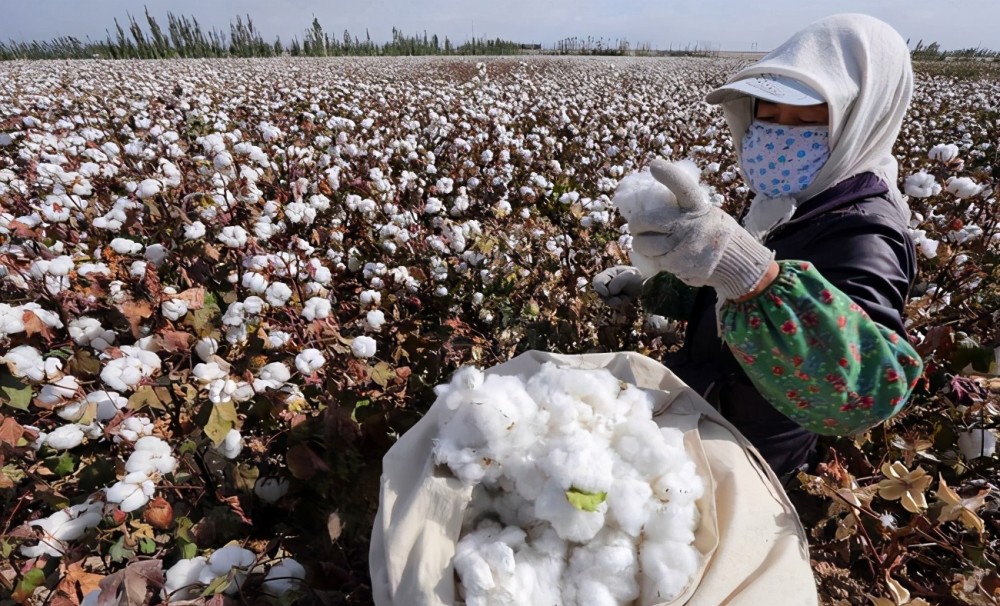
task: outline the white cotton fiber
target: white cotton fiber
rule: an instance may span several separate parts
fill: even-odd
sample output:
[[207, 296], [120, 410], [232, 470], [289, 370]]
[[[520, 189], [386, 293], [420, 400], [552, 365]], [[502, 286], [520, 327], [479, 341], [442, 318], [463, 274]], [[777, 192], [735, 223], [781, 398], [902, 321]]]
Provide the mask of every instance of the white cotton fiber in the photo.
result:
[[575, 606], [630, 605], [640, 597], [656, 596], [662, 602], [682, 591], [702, 560], [692, 545], [699, 520], [696, 502], [704, 493], [704, 485], [684, 447], [684, 433], [672, 428], [660, 429], [652, 419], [653, 402], [646, 391], [620, 382], [606, 370], [565, 369], [547, 363], [533, 376], [517, 377], [486, 374], [472, 367], [458, 370], [450, 383], [436, 387], [439, 432], [433, 449], [436, 463], [447, 465], [457, 478], [473, 486], [453, 564], [461, 582], [459, 591], [468, 606], [500, 606], [530, 604]]

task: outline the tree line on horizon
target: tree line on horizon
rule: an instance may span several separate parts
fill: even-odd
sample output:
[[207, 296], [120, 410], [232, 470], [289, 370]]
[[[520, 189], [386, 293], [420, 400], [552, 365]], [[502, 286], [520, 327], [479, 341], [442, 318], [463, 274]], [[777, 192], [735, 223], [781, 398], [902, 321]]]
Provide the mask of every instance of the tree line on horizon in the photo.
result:
[[[278, 35], [272, 42], [266, 41], [249, 16], [238, 16], [230, 22], [229, 33], [219, 28], [204, 29], [195, 17], [167, 12], [167, 26], [165, 30], [145, 6], [145, 25], [130, 12], [124, 25], [115, 19], [113, 28], [106, 31], [105, 39], [97, 41], [66, 36], [45, 40], [0, 42], [0, 60], [77, 59], [145, 59], [301, 56], [310, 57], [348, 56], [486, 55], [514, 55], [529, 51], [557, 54], [614, 55], [681, 55], [714, 56], [712, 49], [697, 45], [667, 52], [655, 50], [649, 42], [641, 42], [633, 47], [628, 40], [618, 39], [568, 37], [558, 41], [548, 50], [538, 44], [524, 44], [502, 39], [474, 38], [457, 46], [449, 38], [426, 34], [407, 35], [393, 26], [391, 40], [381, 44], [373, 42], [367, 29], [363, 39], [345, 29], [341, 36], [325, 32], [316, 16], [300, 40], [297, 36], [285, 44]], [[951, 59], [999, 60], [1000, 52], [978, 47], [944, 52], [936, 41], [925, 46], [921, 39], [912, 51], [913, 60], [940, 61]]]
[[394, 27], [391, 40], [381, 44], [373, 42], [366, 29], [364, 40], [345, 29], [341, 36], [332, 35], [323, 29], [318, 19], [314, 17], [310, 28], [304, 31], [301, 42], [297, 36], [285, 44], [278, 35], [272, 42], [266, 41], [249, 15], [236, 17], [230, 24], [229, 32], [216, 28], [204, 29], [195, 17], [167, 12], [167, 28], [163, 28], [145, 7], [145, 28], [141, 20], [129, 13], [125, 25], [115, 19], [114, 27], [106, 32], [106, 38], [98, 41], [64, 36], [45, 41], [18, 41], [0, 42], [0, 60], [73, 59], [156, 59], [179, 58], [248, 58], [281, 56], [285, 55], [314, 57], [341, 56], [469, 55], [504, 55], [521, 53], [523, 45], [507, 40], [478, 38], [456, 45], [448, 37], [440, 38], [435, 34], [407, 35]]

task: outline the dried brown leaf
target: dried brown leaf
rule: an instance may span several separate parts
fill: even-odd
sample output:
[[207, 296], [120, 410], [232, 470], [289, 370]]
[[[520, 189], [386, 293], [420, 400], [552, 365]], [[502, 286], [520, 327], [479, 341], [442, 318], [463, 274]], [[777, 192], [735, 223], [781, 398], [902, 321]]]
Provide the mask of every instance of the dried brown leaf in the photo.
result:
[[148, 301], [142, 300], [137, 301], [131, 300], [123, 303], [117, 307], [129, 323], [132, 334], [137, 339], [141, 337], [141, 333], [140, 328], [143, 321], [151, 317], [154, 311], [152, 306]]

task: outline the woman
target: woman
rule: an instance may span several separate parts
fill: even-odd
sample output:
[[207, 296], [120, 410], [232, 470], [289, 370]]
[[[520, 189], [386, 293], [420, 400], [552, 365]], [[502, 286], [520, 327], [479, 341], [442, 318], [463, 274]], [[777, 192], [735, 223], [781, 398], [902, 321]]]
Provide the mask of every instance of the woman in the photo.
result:
[[[908, 233], [909, 212], [896, 185], [898, 168], [891, 151], [913, 91], [913, 77], [908, 47], [889, 25], [865, 15], [838, 15], [815, 22], [706, 97], [709, 103], [721, 105], [734, 139], [742, 174], [755, 194], [742, 225], [708, 202], [695, 180], [677, 166], [658, 160], [651, 164], [651, 174], [677, 197], [665, 196], [661, 207], [629, 216], [634, 251], [663, 271], [699, 289], [692, 306], [684, 346], [677, 359], [666, 362], [677, 375], [716, 405], [758, 449], [779, 476], [790, 476], [817, 463], [817, 434], [844, 435], [862, 431], [891, 417], [904, 406], [923, 367], [907, 339], [901, 314], [916, 271], [914, 248]], [[593, 280], [596, 291], [612, 303], [638, 292], [643, 279], [634, 268], [618, 267], [604, 271]]]

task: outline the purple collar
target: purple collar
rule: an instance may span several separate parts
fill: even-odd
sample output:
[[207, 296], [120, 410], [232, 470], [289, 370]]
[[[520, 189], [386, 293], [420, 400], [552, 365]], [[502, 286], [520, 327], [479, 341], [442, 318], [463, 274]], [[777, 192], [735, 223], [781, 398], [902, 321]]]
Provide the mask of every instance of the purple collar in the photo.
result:
[[879, 197], [889, 192], [888, 186], [872, 172], [866, 172], [851, 177], [836, 184], [802, 203], [798, 208], [789, 222], [803, 220], [856, 201], [874, 197]]

